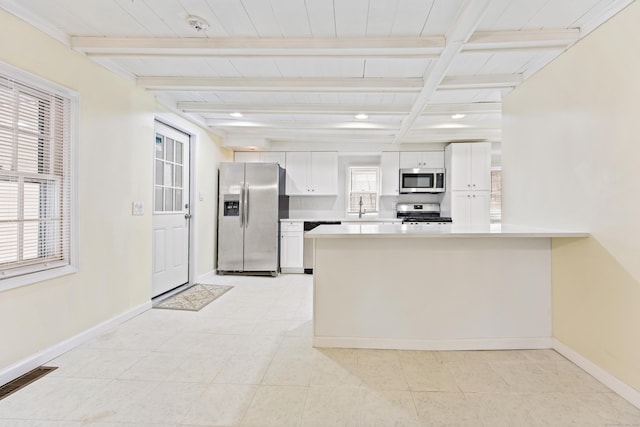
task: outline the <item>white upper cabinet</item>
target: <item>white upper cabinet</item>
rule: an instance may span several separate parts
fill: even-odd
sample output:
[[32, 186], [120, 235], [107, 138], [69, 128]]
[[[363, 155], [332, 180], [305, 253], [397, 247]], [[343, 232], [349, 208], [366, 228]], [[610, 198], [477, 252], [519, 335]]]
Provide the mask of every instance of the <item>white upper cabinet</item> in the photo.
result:
[[451, 143], [446, 148], [448, 162], [450, 165], [447, 169], [450, 185], [449, 190], [458, 191], [490, 191], [491, 187], [491, 147], [490, 143]]
[[261, 162], [266, 163], [278, 163], [284, 169], [286, 165], [286, 157], [285, 152], [261, 152]]
[[432, 151], [418, 152], [406, 151], [400, 152], [400, 168], [444, 168], [445, 161], [444, 158], [444, 150], [439, 151]]
[[285, 152], [259, 151], [238, 151], [234, 153], [234, 162], [246, 162], [253, 163], [257, 162], [266, 163], [278, 163], [281, 167], [285, 168]]
[[242, 162], [251, 163], [260, 162], [260, 152], [252, 151], [235, 151], [234, 154], [234, 162]]
[[287, 177], [286, 186], [286, 193], [289, 195], [337, 195], [338, 163], [338, 159], [337, 152], [286, 152], [286, 173]]
[[382, 152], [380, 164], [381, 174], [381, 195], [390, 196], [399, 195], [399, 170], [400, 160], [398, 152]]

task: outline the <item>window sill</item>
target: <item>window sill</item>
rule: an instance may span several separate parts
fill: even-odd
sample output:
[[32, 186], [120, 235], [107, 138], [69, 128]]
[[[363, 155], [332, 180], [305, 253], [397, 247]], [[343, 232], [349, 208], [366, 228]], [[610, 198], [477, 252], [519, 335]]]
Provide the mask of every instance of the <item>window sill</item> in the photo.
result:
[[53, 279], [78, 272], [78, 268], [74, 266], [64, 266], [51, 269], [3, 279], [0, 279], [0, 292], [44, 281]]

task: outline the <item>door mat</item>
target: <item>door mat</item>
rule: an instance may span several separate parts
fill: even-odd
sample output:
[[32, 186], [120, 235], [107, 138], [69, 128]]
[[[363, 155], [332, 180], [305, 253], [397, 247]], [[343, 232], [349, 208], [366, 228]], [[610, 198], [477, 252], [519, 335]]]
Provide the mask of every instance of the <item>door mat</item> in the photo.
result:
[[153, 308], [181, 310], [194, 311], [198, 311], [234, 287], [228, 286], [205, 284], [195, 284], [187, 289], [164, 300], [153, 305]]

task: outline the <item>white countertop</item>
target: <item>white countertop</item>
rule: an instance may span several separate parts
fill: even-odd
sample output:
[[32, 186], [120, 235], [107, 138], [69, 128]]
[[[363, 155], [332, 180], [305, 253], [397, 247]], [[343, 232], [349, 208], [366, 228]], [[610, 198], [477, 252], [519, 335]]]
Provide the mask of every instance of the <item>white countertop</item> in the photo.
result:
[[396, 218], [390, 218], [368, 217], [359, 218], [355, 217], [350, 217], [344, 218], [289, 218], [279, 220], [282, 222], [318, 222], [329, 221], [352, 222], [394, 222], [401, 223], [403, 220]]
[[543, 238], [562, 237], [588, 237], [590, 233], [579, 231], [546, 229], [524, 226], [497, 224], [486, 226], [457, 226], [453, 224], [421, 224], [417, 225], [405, 224], [389, 224], [385, 225], [373, 224], [344, 224], [342, 225], [323, 225], [305, 233], [305, 237], [312, 238], [343, 238], [347, 237], [366, 238], [472, 238], [495, 237]]

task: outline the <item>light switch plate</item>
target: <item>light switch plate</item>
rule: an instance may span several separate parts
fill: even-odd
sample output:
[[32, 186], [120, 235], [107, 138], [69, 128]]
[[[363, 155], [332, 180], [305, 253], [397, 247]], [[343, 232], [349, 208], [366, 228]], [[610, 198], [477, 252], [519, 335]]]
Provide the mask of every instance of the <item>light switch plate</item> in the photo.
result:
[[132, 214], [135, 216], [144, 215], [144, 203], [141, 201], [135, 201], [133, 202], [132, 203]]

